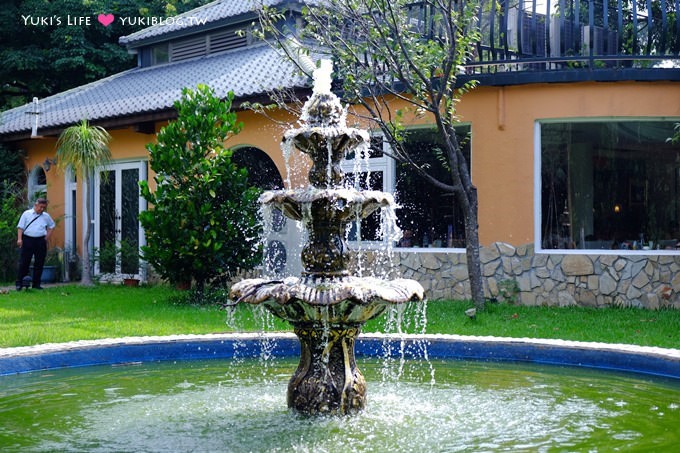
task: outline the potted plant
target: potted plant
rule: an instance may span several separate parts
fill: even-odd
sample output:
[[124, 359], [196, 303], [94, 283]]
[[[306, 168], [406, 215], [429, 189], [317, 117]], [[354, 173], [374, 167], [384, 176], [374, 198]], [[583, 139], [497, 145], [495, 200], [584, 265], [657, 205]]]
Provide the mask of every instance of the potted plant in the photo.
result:
[[118, 261], [118, 256], [119, 250], [114, 241], [110, 241], [103, 244], [99, 249], [95, 250], [95, 261], [97, 261], [99, 265], [99, 272], [106, 274], [114, 274], [116, 271], [116, 265]]
[[137, 245], [127, 240], [122, 240], [120, 243], [120, 257], [121, 273], [123, 276], [123, 283], [128, 286], [137, 286], [139, 283], [139, 278], [137, 277], [140, 272], [140, 261], [139, 250]]
[[60, 281], [61, 271], [63, 263], [63, 252], [60, 248], [56, 247], [48, 250], [46, 257], [41, 278], [41, 283], [52, 283]]

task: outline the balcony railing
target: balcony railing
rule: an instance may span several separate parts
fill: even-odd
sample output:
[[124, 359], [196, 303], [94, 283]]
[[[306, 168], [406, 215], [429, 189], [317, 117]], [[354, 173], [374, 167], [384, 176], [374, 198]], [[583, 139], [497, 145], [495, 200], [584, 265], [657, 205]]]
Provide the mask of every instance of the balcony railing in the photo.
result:
[[[468, 62], [466, 75], [486, 83], [524, 83], [534, 81], [562, 81], [592, 79], [672, 79], [680, 80], [680, 0], [481, 0], [477, 18], [483, 36], [472, 59]], [[424, 13], [421, 2], [412, 5], [416, 17]]]

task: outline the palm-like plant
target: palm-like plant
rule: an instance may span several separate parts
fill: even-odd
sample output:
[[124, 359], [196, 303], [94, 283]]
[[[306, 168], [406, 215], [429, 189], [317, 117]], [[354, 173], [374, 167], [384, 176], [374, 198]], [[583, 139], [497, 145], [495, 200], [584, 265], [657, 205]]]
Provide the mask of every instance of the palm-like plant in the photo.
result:
[[57, 154], [58, 164], [61, 169], [70, 169], [85, 183], [83, 192], [86, 209], [86, 215], [87, 225], [82, 244], [82, 258], [83, 268], [81, 284], [85, 286], [92, 286], [89, 252], [89, 245], [92, 229], [92, 215], [89, 197], [90, 189], [93, 185], [95, 171], [100, 167], [108, 164], [111, 159], [111, 154], [108, 146], [111, 136], [105, 129], [99, 126], [92, 126], [84, 119], [79, 123], [67, 128], [61, 134], [57, 142]]

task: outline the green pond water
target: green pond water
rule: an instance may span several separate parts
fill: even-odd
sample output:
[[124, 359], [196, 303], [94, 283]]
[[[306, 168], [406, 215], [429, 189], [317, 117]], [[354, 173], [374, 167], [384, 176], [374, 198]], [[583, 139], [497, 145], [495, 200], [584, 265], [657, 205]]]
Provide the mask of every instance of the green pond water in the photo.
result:
[[404, 362], [372, 359], [358, 360], [368, 382], [368, 407], [363, 413], [350, 417], [305, 418], [289, 411], [286, 406], [286, 386], [298, 360], [275, 360], [243, 359], [234, 361], [191, 361], [54, 370], [0, 378], [0, 451], [175, 452], [326, 452], [585, 451], [676, 451], [680, 443], [680, 382], [628, 374], [552, 366], [456, 361]]

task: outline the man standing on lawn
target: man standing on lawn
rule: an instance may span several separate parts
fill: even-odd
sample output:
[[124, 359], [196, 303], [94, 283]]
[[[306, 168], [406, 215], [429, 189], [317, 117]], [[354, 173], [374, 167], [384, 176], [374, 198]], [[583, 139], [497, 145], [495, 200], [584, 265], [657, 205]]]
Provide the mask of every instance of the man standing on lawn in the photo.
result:
[[48, 213], [45, 212], [48, 202], [46, 198], [38, 198], [35, 203], [33, 208], [26, 210], [20, 217], [17, 227], [18, 231], [17, 240], [17, 244], [21, 251], [21, 255], [16, 284], [17, 291], [21, 291], [23, 278], [28, 275], [31, 259], [34, 258], [33, 276], [32, 285], [34, 289], [43, 289], [40, 285], [42, 273], [47, 251], [47, 242], [55, 227], [55, 223]]

